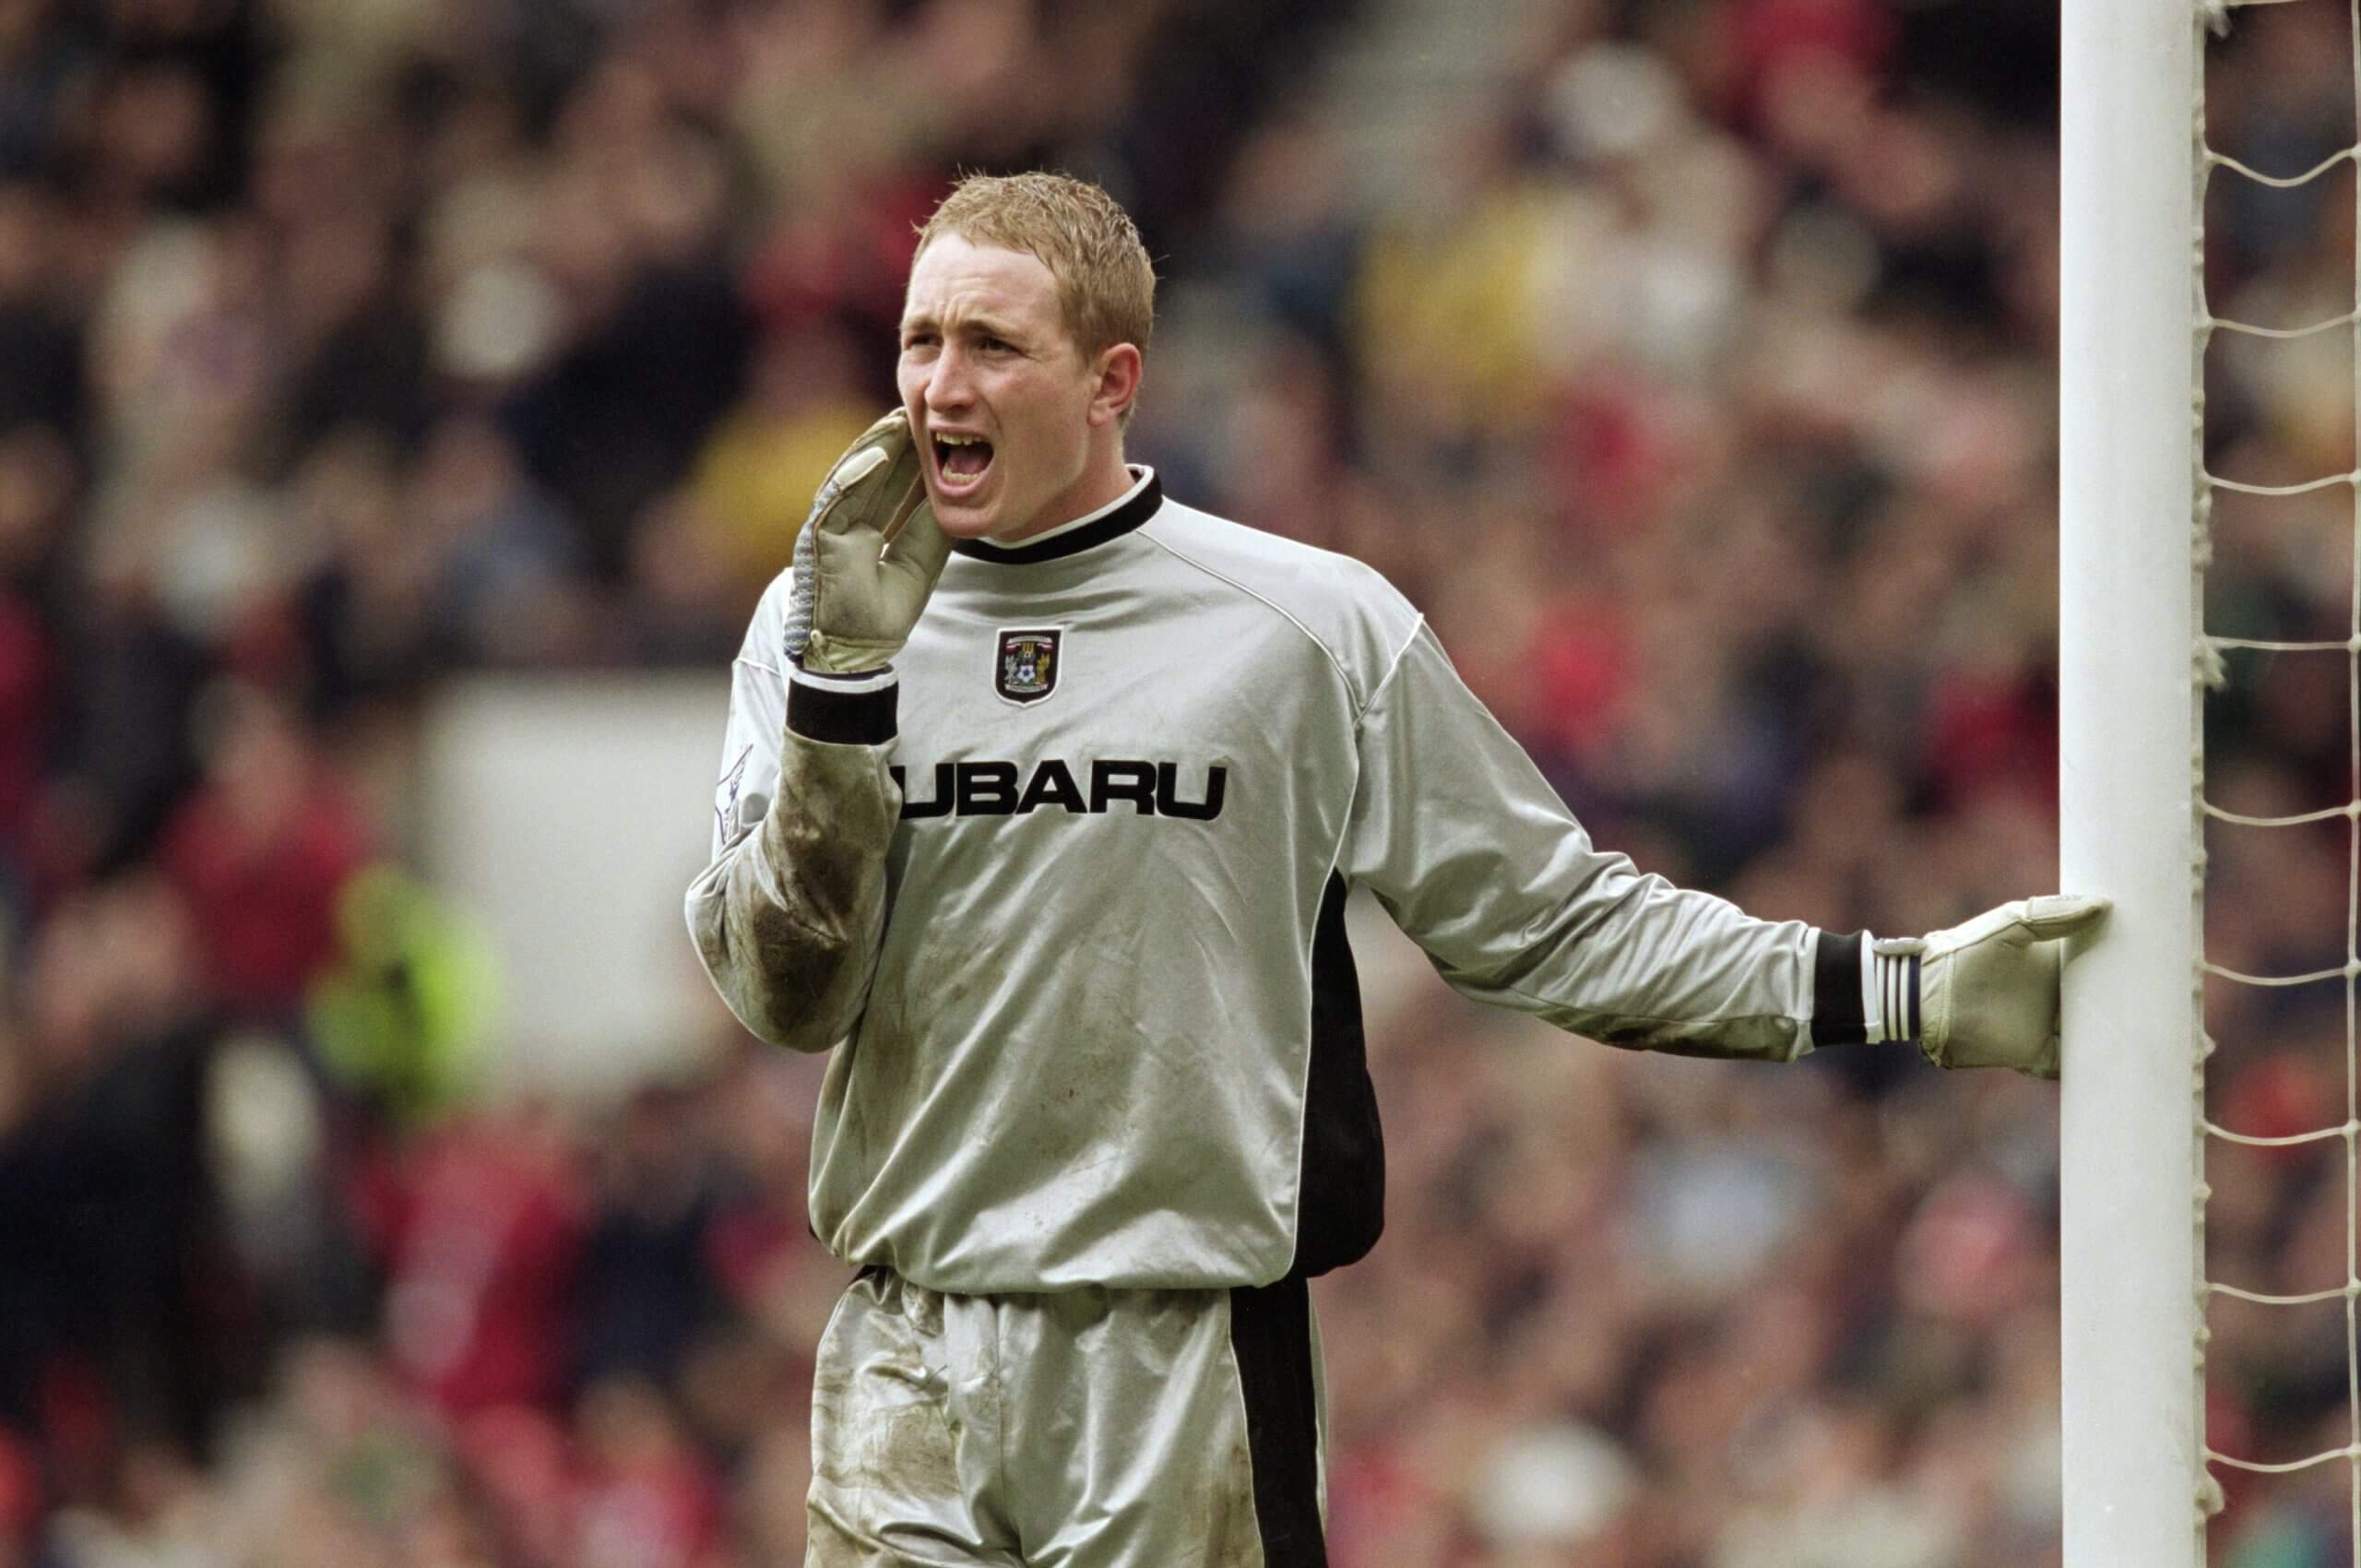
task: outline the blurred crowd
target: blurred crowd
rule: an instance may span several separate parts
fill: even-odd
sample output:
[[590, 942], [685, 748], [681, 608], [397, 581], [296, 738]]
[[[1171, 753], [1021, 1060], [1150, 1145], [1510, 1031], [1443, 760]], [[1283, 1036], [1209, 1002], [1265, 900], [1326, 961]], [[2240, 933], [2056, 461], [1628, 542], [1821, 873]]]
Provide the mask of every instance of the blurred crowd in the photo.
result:
[[[1414, 103], [1308, 90], [1416, 7], [1389, 0], [0, 0], [0, 1568], [774, 1568], [800, 1561], [811, 1348], [847, 1273], [810, 1241], [801, 1198], [817, 1065], [742, 1040], [612, 1105], [486, 1100], [469, 1092], [488, 960], [408, 861], [418, 719], [455, 673], [723, 667], [831, 458], [885, 401], [910, 232], [958, 167], [1061, 166], [1105, 182], [1137, 215], [1165, 281], [1133, 453], [1187, 502], [1372, 562], [1427, 612], [1459, 666], [1605, 843], [1763, 915], [1907, 933], [2056, 884], [2057, 15], [2033, 0], [1555, 0], [1466, 8], [1464, 24], [1510, 35], [1481, 91]], [[2027, 1568], [2058, 1562], [2056, 1091], [1999, 1075], [1939, 1076], [1905, 1052], [1833, 1051], [1786, 1070], [1624, 1056], [1470, 1007], [1386, 951], [1366, 967], [1393, 1176], [1386, 1241], [1316, 1289], [1328, 1356], [1330, 1556], [1339, 1568]], [[2205, 707], [2212, 798], [2248, 816], [2319, 812], [2356, 797], [2348, 657], [2231, 652]], [[2244, 12], [2208, 65], [2213, 144], [2272, 174], [2307, 169], [2355, 140], [2347, 7], [2301, 0]], [[2346, 1310], [2213, 1300], [2210, 1441], [2225, 1453], [2286, 1461], [2354, 1443]], [[2355, 468], [2351, 334], [2217, 338], [2204, 360], [2213, 471], [2283, 485]], [[2345, 982], [2208, 988], [2213, 1118], [2258, 1137], [2339, 1125], [2354, 1095]], [[2351, 823], [2210, 832], [2209, 953], [2244, 974], [2308, 974], [2348, 959]], [[2217, 504], [2208, 627], [2244, 638], [2343, 640], [2356, 629], [2352, 492]], [[2210, 1151], [2212, 1278], [2288, 1295], [2344, 1286], [2355, 1227], [2343, 1142]], [[2285, 328], [2353, 309], [2352, 166], [2300, 189], [2214, 179], [2205, 280], [2216, 315]], [[2349, 1566], [2353, 1469], [2344, 1460], [2275, 1478], [2232, 1473], [2212, 1541], [2226, 1568]], [[1370, 168], [1361, 116], [1399, 111], [1433, 128], [1406, 164]]]

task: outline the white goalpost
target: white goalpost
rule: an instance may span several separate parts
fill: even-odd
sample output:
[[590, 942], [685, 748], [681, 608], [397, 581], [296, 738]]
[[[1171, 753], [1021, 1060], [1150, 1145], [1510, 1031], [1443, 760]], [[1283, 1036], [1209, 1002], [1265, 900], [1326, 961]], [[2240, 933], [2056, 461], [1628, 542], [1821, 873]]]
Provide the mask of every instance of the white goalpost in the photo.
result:
[[2200, 901], [2201, 697], [2191, 673], [2203, 646], [2197, 576], [2199, 316], [2193, 252], [2200, 243], [2199, 10], [2195, 0], [2063, 0], [2061, 102], [2060, 561], [2061, 887], [2115, 899], [2109, 929], [2068, 971], [2061, 1099], [2061, 1285], [2064, 1560], [2069, 1568], [2196, 1568], [2204, 1559], [2201, 1372], [2201, 993]]
[[[2347, 1535], [2340, 1560], [2361, 1563], [2361, 215], [2353, 219], [2355, 279], [2348, 310], [2329, 319], [2266, 326], [2215, 315], [2204, 295], [2205, 194], [2210, 180], [2286, 191], [2361, 171], [2361, 145], [2340, 148], [2309, 169], [2252, 169], [2209, 143], [2201, 27], [2228, 31], [2244, 6], [2339, 4], [2361, 115], [2361, 0], [2064, 0], [2061, 118], [2060, 558], [2061, 885], [2116, 899], [2110, 930], [2068, 973], [2060, 1133], [2064, 1561], [2071, 1568], [2201, 1568], [2220, 1475], [2295, 1479], [2315, 1506], [2342, 1493]], [[2222, 683], [2226, 654], [2261, 661], [2340, 659], [2344, 669], [2347, 798], [2285, 816], [2240, 815], [2206, 794], [2205, 688]], [[2265, 484], [2208, 472], [2203, 456], [2205, 349], [2225, 334], [2258, 341], [2338, 339], [2350, 346], [2356, 425], [2347, 471]], [[2341, 1443], [2283, 1457], [2215, 1449], [2203, 1431], [2207, 1307], [2224, 1298], [2268, 1309], [2340, 1306], [2346, 1405]], [[2343, 962], [2303, 974], [2249, 974], [2208, 959], [2203, 914], [2205, 826], [2310, 831], [2339, 818], [2346, 824]], [[2289, 642], [2230, 636], [2206, 624], [2203, 581], [2213, 499], [2224, 492], [2262, 498], [2343, 497], [2355, 573], [2342, 636]], [[2223, 1125], [2208, 1114], [2205, 984], [2245, 987], [2343, 986], [2344, 1093], [2342, 1123], [2285, 1133]], [[2343, 1280], [2209, 1279], [2205, 1258], [2205, 1158], [2240, 1146], [2261, 1151], [2311, 1146], [2342, 1153]]]

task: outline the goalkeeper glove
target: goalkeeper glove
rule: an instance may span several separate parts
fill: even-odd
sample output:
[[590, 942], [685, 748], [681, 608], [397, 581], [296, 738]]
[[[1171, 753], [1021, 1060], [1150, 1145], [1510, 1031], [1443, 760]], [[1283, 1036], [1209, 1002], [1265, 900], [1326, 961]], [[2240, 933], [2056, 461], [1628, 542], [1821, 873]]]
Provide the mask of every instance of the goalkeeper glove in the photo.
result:
[[2104, 897], [2058, 895], [2009, 902], [1960, 925], [1918, 938], [1884, 940], [1874, 943], [1875, 983], [1888, 1039], [1916, 1037], [1927, 1059], [1944, 1068], [2005, 1066], [2043, 1078], [2058, 1077], [2059, 1067], [2059, 987], [2068, 938], [2094, 931], [2112, 906]]
[[795, 547], [786, 646], [806, 671], [844, 676], [872, 671], [886, 666], [908, 639], [951, 552], [923, 493], [919, 453], [905, 412], [898, 410], [872, 424], [840, 457], [818, 492]]

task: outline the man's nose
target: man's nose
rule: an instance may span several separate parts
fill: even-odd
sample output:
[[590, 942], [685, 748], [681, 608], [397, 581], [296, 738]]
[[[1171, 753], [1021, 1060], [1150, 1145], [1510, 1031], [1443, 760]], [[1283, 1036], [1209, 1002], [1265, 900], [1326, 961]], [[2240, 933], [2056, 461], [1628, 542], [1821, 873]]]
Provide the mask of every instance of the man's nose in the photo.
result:
[[945, 410], [962, 406], [970, 399], [972, 388], [966, 358], [955, 347], [945, 347], [930, 368], [925, 386], [925, 402], [929, 408]]

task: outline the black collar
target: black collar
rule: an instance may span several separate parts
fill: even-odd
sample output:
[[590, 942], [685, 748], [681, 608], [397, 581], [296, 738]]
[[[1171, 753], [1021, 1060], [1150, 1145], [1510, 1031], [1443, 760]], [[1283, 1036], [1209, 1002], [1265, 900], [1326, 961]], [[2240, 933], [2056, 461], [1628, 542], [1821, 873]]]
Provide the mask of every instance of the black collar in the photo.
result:
[[1003, 564], [1026, 564], [1070, 557], [1133, 531], [1145, 523], [1161, 506], [1160, 479], [1152, 475], [1134, 493], [1106, 515], [1094, 521], [1034, 543], [1003, 547], [979, 539], [956, 540], [952, 548], [964, 557]]

